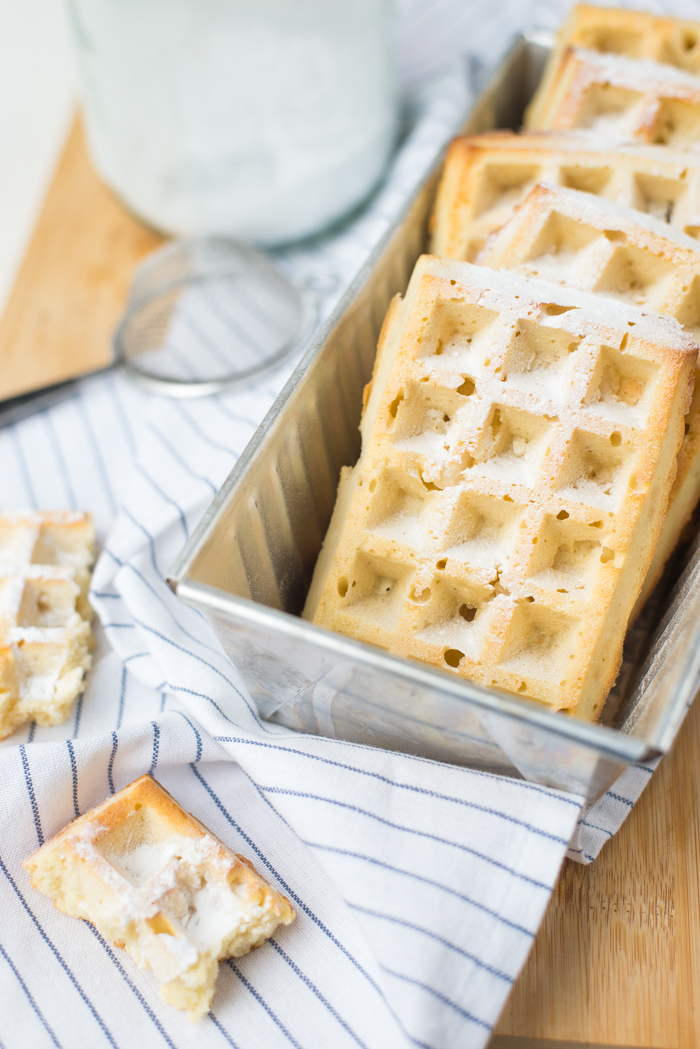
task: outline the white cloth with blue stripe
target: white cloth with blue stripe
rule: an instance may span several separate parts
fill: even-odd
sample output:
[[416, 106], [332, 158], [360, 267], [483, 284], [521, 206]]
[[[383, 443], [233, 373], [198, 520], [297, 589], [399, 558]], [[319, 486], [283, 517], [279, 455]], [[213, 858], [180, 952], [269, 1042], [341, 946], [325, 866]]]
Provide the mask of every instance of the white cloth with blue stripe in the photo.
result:
[[[2, 507], [79, 507], [96, 514], [102, 549], [94, 580], [98, 646], [87, 689], [66, 726], [23, 729], [0, 746], [0, 1047], [136, 1046], [337, 1047], [483, 1047], [531, 946], [570, 839], [572, 857], [588, 862], [620, 825], [652, 770], [631, 768], [590, 812], [582, 814], [579, 799], [553, 790], [335, 740], [300, 736], [260, 721], [242, 683], [203, 618], [177, 601], [162, 578], [291, 370], [291, 364], [247, 390], [194, 403], [152, 399], [115, 375], [87, 381], [64, 403], [0, 432]], [[29, 885], [20, 861], [70, 820], [146, 771], [152, 773], [190, 810], [292, 899], [298, 919], [249, 957], [222, 965], [212, 1012], [196, 1026], [159, 1000], [156, 982], [88, 925], [62, 915]], [[366, 212], [340, 235], [280, 256], [280, 264], [300, 278], [322, 271], [336, 275], [336, 299], [438, 149], [458, 124], [467, 101], [461, 70], [455, 66], [424, 85], [414, 99], [414, 128], [402, 146], [387, 184]], [[417, 77], [459, 41], [493, 55], [505, 16], [510, 29], [532, 20], [533, 8], [558, 21], [563, 5], [485, 5], [465, 5], [482, 19], [471, 41], [465, 39], [464, 4], [436, 3], [431, 33], [425, 5], [405, 4], [404, 54]]]

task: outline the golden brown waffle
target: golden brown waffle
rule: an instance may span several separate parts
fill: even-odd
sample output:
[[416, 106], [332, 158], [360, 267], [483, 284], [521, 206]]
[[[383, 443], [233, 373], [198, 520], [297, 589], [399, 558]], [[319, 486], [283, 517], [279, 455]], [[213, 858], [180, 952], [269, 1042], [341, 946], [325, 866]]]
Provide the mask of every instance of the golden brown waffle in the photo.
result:
[[647, 59], [679, 68], [694, 74], [700, 73], [700, 23], [628, 10], [613, 9], [581, 4], [573, 8], [557, 35], [557, 44], [551, 54], [532, 106], [535, 113], [549, 92], [564, 51], [570, 46], [605, 53], [625, 55], [635, 59]]
[[[700, 244], [651, 217], [583, 193], [544, 184], [534, 188], [502, 230], [494, 234], [479, 257], [479, 263], [497, 269], [506, 269], [626, 300], [678, 320], [698, 340], [700, 336]], [[696, 372], [696, 392], [685, 420], [685, 434], [678, 457], [678, 467], [661, 536], [640, 599], [640, 603], [649, 595], [700, 497], [700, 372]]]
[[530, 130], [583, 131], [611, 142], [654, 143], [681, 150], [696, 149], [700, 146], [700, 78], [673, 67], [653, 62], [574, 48], [566, 48], [550, 82], [537, 96], [525, 114], [525, 126]]
[[587, 192], [655, 216], [672, 227], [693, 236], [700, 234], [700, 155], [672, 151], [660, 146], [621, 147], [613, 153], [589, 143], [583, 145], [579, 136], [530, 132], [520, 135], [503, 132], [455, 138], [449, 149], [433, 213], [431, 251], [437, 255], [474, 261], [491, 233], [507, 222], [516, 207], [537, 183], [545, 182]]
[[94, 558], [94, 525], [89, 515], [81, 513], [0, 514], [0, 739], [26, 722], [35, 720], [39, 725], [53, 725], [64, 721], [76, 697], [85, 688], [85, 674], [92, 662], [89, 652], [92, 642], [90, 626], [91, 611], [87, 599], [91, 565]]
[[362, 455], [354, 468], [343, 471], [336, 506], [303, 614], [317, 624], [433, 664], [481, 684], [528, 696], [587, 719], [596, 718], [618, 671], [627, 620], [648, 569], [661, 527], [690, 393], [698, 347], [676, 322], [600, 297], [451, 260], [424, 257], [418, 262], [403, 302], [395, 301], [385, 322], [362, 426]]
[[274, 890], [243, 856], [238, 856], [181, 807], [162, 786], [146, 774], [76, 820], [23, 862], [36, 889], [53, 899], [59, 911], [91, 922], [102, 935], [124, 948], [139, 967], [152, 970], [161, 984], [160, 992], [165, 1002], [187, 1011], [194, 1022], [209, 1010], [220, 959], [242, 956], [271, 936], [278, 924], [289, 924], [295, 915], [287, 899]]

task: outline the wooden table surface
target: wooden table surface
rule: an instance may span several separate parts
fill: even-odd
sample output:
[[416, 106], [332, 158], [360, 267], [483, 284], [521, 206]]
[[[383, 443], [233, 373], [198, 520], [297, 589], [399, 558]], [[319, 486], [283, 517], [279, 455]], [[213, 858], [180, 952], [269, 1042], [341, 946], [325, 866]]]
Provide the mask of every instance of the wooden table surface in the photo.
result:
[[[515, 985], [493, 1037], [490, 1049], [526, 1049], [558, 1045], [641, 1046], [668, 1049], [700, 1049], [700, 705], [694, 704], [671, 754], [665, 759], [623, 827], [588, 868], [567, 861], [527, 964]], [[38, 372], [54, 381], [109, 361], [112, 333], [123, 308], [134, 266], [162, 240], [131, 217], [98, 180], [87, 157], [80, 123], [75, 122], [0, 326], [0, 398], [21, 392], [36, 383]]]
[[137, 221], [120, 205], [95, 174], [88, 158], [80, 121], [75, 120], [0, 324], [0, 401], [108, 365], [112, 358], [112, 336], [125, 304], [134, 267], [141, 258], [160, 244], [163, 239]]

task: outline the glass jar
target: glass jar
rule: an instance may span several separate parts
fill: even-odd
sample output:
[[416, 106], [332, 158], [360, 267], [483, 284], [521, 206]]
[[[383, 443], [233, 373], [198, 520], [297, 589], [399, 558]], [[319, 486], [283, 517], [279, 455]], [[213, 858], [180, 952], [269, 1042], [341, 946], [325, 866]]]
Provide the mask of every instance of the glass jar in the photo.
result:
[[381, 176], [395, 141], [398, 101], [392, 0], [68, 0], [82, 82], [88, 141], [93, 161], [105, 181], [139, 217], [164, 232], [180, 235], [218, 234], [267, 246], [296, 240], [322, 229], [363, 201]]

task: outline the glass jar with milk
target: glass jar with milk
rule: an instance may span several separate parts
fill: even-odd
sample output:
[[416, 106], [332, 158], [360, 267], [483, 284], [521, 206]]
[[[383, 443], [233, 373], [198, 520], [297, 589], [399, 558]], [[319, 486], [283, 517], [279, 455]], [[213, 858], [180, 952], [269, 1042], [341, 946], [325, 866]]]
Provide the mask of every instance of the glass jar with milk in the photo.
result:
[[158, 229], [180, 235], [219, 234], [270, 246], [296, 240], [321, 230], [360, 203], [377, 184], [394, 144], [398, 104], [392, 0], [68, 0], [82, 82], [87, 133], [91, 154], [100, 174], [133, 212]]

